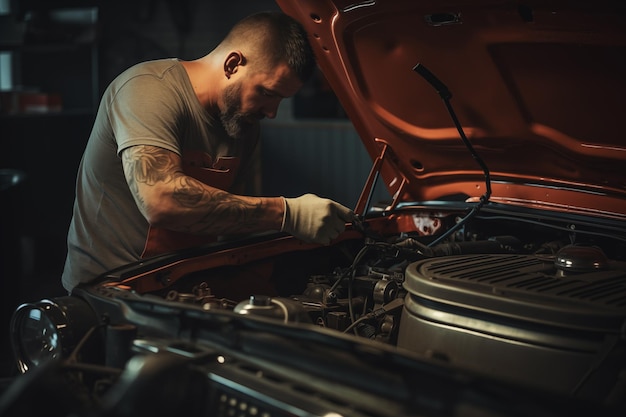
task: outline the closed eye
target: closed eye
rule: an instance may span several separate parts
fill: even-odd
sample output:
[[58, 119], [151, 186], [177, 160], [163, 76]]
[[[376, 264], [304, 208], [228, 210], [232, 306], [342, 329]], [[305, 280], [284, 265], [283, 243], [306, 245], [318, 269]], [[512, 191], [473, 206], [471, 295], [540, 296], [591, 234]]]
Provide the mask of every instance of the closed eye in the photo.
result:
[[275, 91], [259, 86], [258, 89], [259, 92], [262, 96], [270, 98], [285, 98], [285, 97]]
[[261, 95], [267, 97], [273, 97], [275, 94], [269, 90], [266, 89], [262, 87], [258, 87], [258, 90]]

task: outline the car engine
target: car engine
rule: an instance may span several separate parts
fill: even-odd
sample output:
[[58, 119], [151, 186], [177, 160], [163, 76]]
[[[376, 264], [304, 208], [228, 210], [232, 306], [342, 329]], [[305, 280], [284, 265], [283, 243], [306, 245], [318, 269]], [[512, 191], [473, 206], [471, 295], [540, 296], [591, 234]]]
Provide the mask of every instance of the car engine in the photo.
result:
[[[146, 410], [141, 395], [124, 394], [147, 384], [152, 393], [171, 385], [138, 371], [125, 387], [124, 376], [137, 360], [168, 375], [178, 365], [164, 368], [172, 354], [202, 372], [182, 375], [186, 387], [206, 372], [216, 387], [202, 387], [211, 393], [213, 415], [231, 415], [241, 403], [251, 404], [250, 392], [282, 392], [287, 384], [296, 384], [310, 394], [268, 415], [293, 415], [286, 411], [296, 403], [301, 411], [320, 404], [316, 397], [332, 395], [332, 387], [321, 389], [317, 382], [304, 382], [317, 373], [325, 380], [346, 378], [343, 383], [352, 387], [369, 380], [366, 391], [351, 394], [352, 400], [369, 391], [374, 403], [354, 413], [359, 404], [348, 401], [346, 415], [409, 415], [419, 398], [430, 403], [447, 391], [458, 372], [469, 372], [459, 390], [484, 389], [473, 377], [512, 385], [515, 395], [525, 390], [547, 396], [547, 404], [560, 404], [554, 416], [568, 408], [582, 406], [573, 400], [620, 410], [626, 407], [626, 241], [618, 223], [593, 224], [586, 218], [504, 212], [492, 204], [441, 242], [436, 239], [460, 221], [463, 210], [403, 209], [390, 218], [383, 216], [357, 223], [331, 246], [297, 246], [253, 255], [250, 250], [218, 253], [218, 265], [210, 268], [207, 260], [190, 251], [112, 273], [102, 281], [79, 289], [72, 296], [21, 306], [12, 322], [14, 346], [22, 371], [41, 368], [49, 357], [64, 359], [63, 376], [71, 379], [70, 391], [81, 390], [102, 409]], [[390, 396], [384, 380], [399, 378], [402, 393], [412, 373], [423, 395], [423, 368], [394, 358], [392, 352], [421, 358], [428, 363], [448, 369], [443, 385], [425, 399], [414, 392], [398, 400], [393, 407], [380, 401]], [[426, 415], [456, 415], [454, 411], [427, 407]], [[489, 390], [489, 403], [514, 399]], [[261, 375], [272, 375], [265, 388], [253, 388]], [[184, 395], [177, 402], [167, 394], [168, 404], [191, 404]], [[319, 328], [330, 340], [306, 332]], [[432, 381], [443, 375], [439, 369], [425, 379]], [[250, 372], [231, 374], [230, 365]], [[259, 407], [268, 407], [268, 401], [255, 398]], [[261, 240], [262, 248], [277, 240]], [[101, 405], [113, 397], [116, 405]], [[175, 266], [185, 269], [176, 276]], [[162, 361], [153, 358], [168, 353]], [[47, 314], [48, 321], [36, 319]]]
[[[209, 282], [201, 281], [187, 290], [180, 288], [166, 292], [167, 299], [201, 304], [205, 309], [224, 308], [240, 314], [270, 317], [286, 322], [308, 323], [388, 344], [472, 370], [567, 394], [596, 399], [624, 395], [620, 373], [626, 366], [623, 343], [626, 335], [626, 251], [622, 236], [588, 230], [584, 225], [499, 216], [487, 212], [458, 231], [445, 243], [429, 246], [433, 233], [459, 220], [458, 214], [413, 215], [416, 230], [384, 238], [370, 234], [362, 241], [347, 241], [333, 247], [275, 258], [272, 279], [279, 289], [279, 294], [254, 294], [240, 301], [214, 297]], [[296, 282], [302, 283], [302, 292], [286, 295], [285, 291], [292, 291]], [[422, 225], [436, 225], [434, 230]]]

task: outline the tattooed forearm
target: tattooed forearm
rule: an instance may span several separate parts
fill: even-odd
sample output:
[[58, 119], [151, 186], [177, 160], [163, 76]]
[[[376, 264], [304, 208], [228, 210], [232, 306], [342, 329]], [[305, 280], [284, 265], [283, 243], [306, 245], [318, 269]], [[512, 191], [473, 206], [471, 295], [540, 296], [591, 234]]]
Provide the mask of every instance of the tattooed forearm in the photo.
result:
[[206, 185], [192, 177], [185, 175], [182, 171], [180, 157], [170, 151], [150, 146], [135, 146], [124, 151], [122, 156], [125, 175], [131, 191], [139, 207], [151, 224], [170, 229], [194, 233], [219, 235], [244, 233], [276, 225], [282, 218], [282, 199], [276, 209], [276, 201], [269, 208], [267, 199], [238, 196]]
[[209, 191], [196, 180], [190, 177], [182, 177], [177, 183], [173, 197], [181, 207], [192, 210], [197, 209], [202, 213], [198, 221], [188, 227], [187, 231], [198, 233], [238, 233], [246, 230], [259, 221], [262, 215], [262, 206], [260, 202], [249, 202], [242, 198], [217, 189]]
[[206, 214], [198, 221], [198, 231], [203, 232], [211, 230], [215, 231], [219, 230], [219, 234], [237, 234], [248, 230], [261, 221], [264, 213], [262, 203], [258, 202], [249, 202], [227, 193], [221, 192], [213, 195], [211, 200], [207, 206]]
[[205, 189], [200, 182], [190, 177], [181, 177], [175, 186], [173, 196], [174, 200], [183, 207], [188, 208], [195, 208], [202, 204], [205, 198]]

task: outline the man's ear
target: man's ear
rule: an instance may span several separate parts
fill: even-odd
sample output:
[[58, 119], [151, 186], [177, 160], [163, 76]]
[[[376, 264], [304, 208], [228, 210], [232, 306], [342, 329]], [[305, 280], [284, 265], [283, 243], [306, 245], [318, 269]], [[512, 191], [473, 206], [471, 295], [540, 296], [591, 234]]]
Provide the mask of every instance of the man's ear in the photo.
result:
[[244, 55], [239, 51], [231, 51], [227, 56], [224, 62], [224, 72], [226, 77], [230, 79], [231, 75], [237, 72], [239, 66], [245, 65], [246, 61]]

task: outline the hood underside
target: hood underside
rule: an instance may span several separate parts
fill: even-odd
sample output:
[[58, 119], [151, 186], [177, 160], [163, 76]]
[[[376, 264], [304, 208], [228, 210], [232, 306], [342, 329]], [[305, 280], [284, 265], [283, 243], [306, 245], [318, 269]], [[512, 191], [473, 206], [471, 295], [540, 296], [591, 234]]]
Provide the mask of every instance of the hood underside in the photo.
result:
[[322, 71], [346, 110], [373, 160], [386, 151], [381, 175], [391, 193], [401, 201], [428, 201], [459, 195], [473, 201], [485, 193], [485, 173], [464, 144], [440, 94], [413, 69], [418, 64], [425, 67], [447, 86], [452, 95], [450, 103], [465, 134], [491, 173], [492, 201], [626, 219], [626, 137], [622, 128], [626, 90], [626, 7], [617, 1], [582, 2], [578, 1], [526, 2], [509, 1], [429, 1], [407, 0], [386, 1], [276, 0], [283, 11], [301, 21], [309, 33]]

